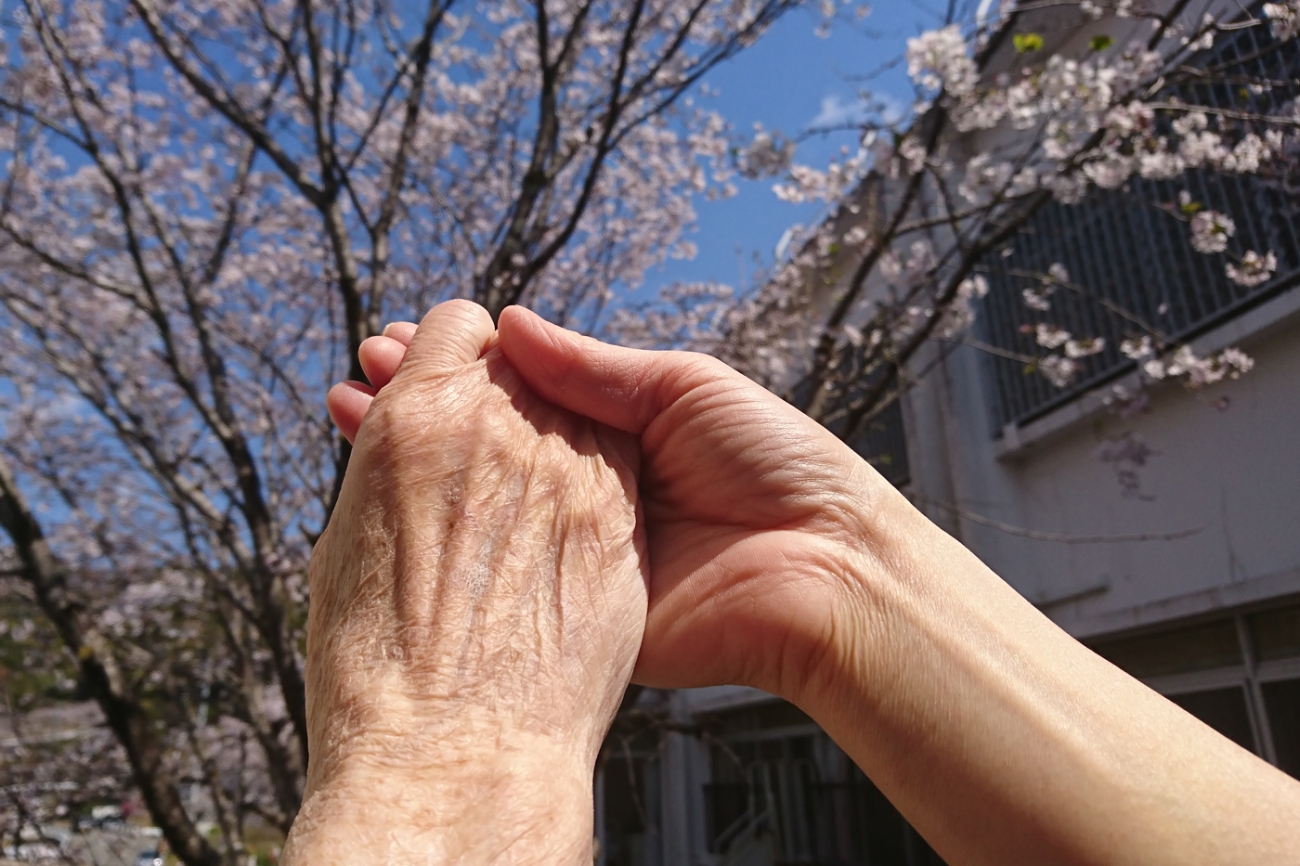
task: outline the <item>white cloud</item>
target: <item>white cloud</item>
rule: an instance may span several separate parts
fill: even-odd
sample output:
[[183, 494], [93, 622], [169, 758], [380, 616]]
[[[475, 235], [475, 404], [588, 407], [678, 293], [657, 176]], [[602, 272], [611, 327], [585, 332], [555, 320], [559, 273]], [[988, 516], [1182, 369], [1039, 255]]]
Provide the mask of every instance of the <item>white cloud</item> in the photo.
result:
[[841, 95], [833, 93], [822, 98], [819, 112], [809, 125], [815, 128], [836, 127], [860, 123], [867, 117], [866, 105], [859, 99], [855, 98], [850, 101], [844, 99]]
[[810, 121], [809, 127], [815, 129], [842, 127], [861, 124], [869, 119], [876, 120], [891, 125], [900, 121], [905, 116], [905, 109], [902, 103], [888, 94], [873, 94], [870, 102], [856, 96], [847, 99], [836, 92], [822, 97], [819, 113]]

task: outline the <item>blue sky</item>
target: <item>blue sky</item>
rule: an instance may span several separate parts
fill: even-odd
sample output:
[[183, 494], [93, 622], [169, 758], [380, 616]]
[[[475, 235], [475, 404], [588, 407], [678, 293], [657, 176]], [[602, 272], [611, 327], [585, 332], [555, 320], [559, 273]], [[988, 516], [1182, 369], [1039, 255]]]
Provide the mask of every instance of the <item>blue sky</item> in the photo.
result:
[[[887, 98], [904, 110], [914, 99], [904, 66], [897, 64], [867, 82], [853, 80], [901, 58], [907, 37], [940, 23], [939, 13], [905, 0], [879, 6], [855, 28], [840, 23], [825, 40], [814, 33], [820, 20], [813, 7], [796, 10], [782, 18], [760, 42], [713, 72], [707, 80], [717, 95], [703, 101], [727, 117], [737, 132], [748, 133], [755, 123], [793, 136], [835, 115], [846, 116], [856, 110], [859, 90], [870, 89], [877, 99]], [[772, 192], [773, 179], [751, 182], [739, 181], [739, 195], [725, 201], [698, 201], [698, 231], [692, 238], [700, 249], [695, 259], [671, 261], [647, 274], [642, 297], [676, 281], [717, 281], [736, 285], [753, 270], [752, 254], [757, 252], [769, 263], [778, 240], [791, 224], [815, 221], [824, 210], [814, 205], [795, 206], [779, 201]], [[844, 144], [857, 145], [850, 134], [806, 141], [800, 147], [797, 158], [814, 165], [822, 164]]]

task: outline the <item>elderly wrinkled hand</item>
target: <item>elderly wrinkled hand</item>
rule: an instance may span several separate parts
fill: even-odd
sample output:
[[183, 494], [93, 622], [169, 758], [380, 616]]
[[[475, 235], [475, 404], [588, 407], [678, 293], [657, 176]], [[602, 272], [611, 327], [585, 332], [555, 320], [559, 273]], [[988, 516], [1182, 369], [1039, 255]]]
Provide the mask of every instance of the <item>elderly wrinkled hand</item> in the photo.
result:
[[[596, 755], [634, 667], [646, 615], [645, 561], [637, 526], [637, 446], [631, 437], [554, 407], [534, 395], [495, 346], [494, 327], [485, 310], [473, 304], [452, 301], [432, 309], [414, 333], [404, 363], [365, 415], [333, 518], [313, 554], [307, 666], [311, 763], [304, 809], [289, 847], [303, 863], [321, 856], [322, 825], [347, 823], [384, 863], [438, 848], [446, 858], [488, 862], [507, 857], [510, 840], [386, 838], [383, 828], [331, 809], [357, 787], [392, 789], [397, 801], [378, 809], [419, 807], [433, 833], [467, 823], [463, 810], [504, 810], [523, 826], [548, 823], [550, 809], [582, 812]], [[537, 778], [522, 767], [536, 761], [554, 766], [543, 790], [520, 790]], [[344, 414], [358, 387], [352, 383], [331, 393], [331, 411]], [[590, 849], [590, 830], [552, 839], [551, 845]], [[372, 363], [374, 343], [362, 352], [363, 363]]]

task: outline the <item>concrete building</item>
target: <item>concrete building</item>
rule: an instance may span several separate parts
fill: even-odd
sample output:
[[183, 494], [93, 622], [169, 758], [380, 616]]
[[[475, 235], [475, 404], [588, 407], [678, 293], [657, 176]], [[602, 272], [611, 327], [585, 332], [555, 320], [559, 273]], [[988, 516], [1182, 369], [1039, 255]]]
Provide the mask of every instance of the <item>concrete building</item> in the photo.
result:
[[[1135, 365], [1116, 351], [1125, 324], [1095, 304], [1062, 302], [1061, 313], [1076, 332], [1107, 336], [1109, 350], [1093, 357], [1077, 385], [1059, 390], [1012, 361], [966, 345], [935, 343], [918, 362], [932, 369], [903, 399], [886, 441], [895, 443], [888, 474], [929, 516], [972, 550], [1066, 631], [1249, 750], [1300, 778], [1300, 200], [1263, 182], [1205, 174], [1180, 179], [1140, 195], [1098, 194], [1075, 206], [1049, 206], [989, 269], [994, 289], [979, 313], [977, 336], [990, 346], [1023, 352], [1028, 311], [1016, 299], [1015, 272], [1056, 263], [1202, 354], [1233, 345], [1256, 359], [1252, 373], [1193, 394], [1174, 384], [1151, 389], [1149, 411], [1126, 420], [1105, 409], [1103, 393], [1136, 377]], [[642, 693], [637, 708], [648, 724], [621, 726], [610, 740], [598, 779], [598, 829], [604, 866], [784, 864], [929, 864], [941, 862], [823, 732], [796, 708], [752, 689], [724, 688]], [[1218, 266], [1138, 201], [1174, 200], [1183, 187], [1211, 207], [1234, 214], [1245, 248], [1275, 250], [1280, 265], [1272, 280], [1249, 290], [1229, 283]], [[1300, 79], [1300, 48], [1294, 39], [1277, 60]]]

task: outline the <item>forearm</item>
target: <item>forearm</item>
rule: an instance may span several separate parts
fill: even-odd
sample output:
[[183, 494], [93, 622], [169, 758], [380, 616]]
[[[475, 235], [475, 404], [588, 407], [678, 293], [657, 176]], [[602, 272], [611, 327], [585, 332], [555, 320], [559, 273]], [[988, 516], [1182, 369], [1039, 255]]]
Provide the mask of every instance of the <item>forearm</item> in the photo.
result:
[[448, 754], [444, 757], [411, 755], [408, 761], [375, 760], [374, 754], [352, 756], [334, 764], [327, 777], [312, 780], [286, 847], [286, 866], [374, 863], [428, 866], [443, 864], [535, 866], [590, 864], [592, 845], [592, 758], [530, 738], [527, 742], [497, 742], [485, 735], [482, 744], [496, 747], [487, 752]]
[[1083, 647], [1048, 620], [956, 542], [899, 499], [872, 517], [874, 537], [845, 559], [856, 599], [847, 605], [836, 631], [853, 634], [800, 701], [949, 862], [1198, 863], [1296, 862], [1300, 857], [1300, 784], [1238, 747]]

